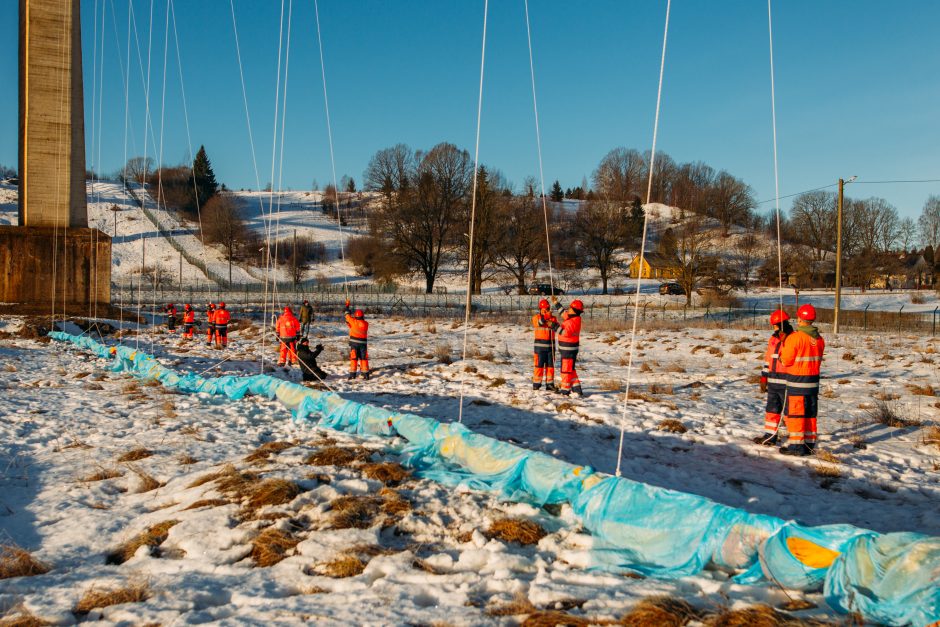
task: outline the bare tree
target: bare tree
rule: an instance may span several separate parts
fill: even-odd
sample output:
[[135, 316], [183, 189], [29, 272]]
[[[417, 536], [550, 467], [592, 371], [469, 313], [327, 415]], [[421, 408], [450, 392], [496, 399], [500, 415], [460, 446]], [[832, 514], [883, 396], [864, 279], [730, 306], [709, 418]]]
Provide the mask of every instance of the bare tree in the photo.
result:
[[692, 306], [692, 294], [701, 279], [714, 270], [717, 261], [712, 253], [713, 246], [712, 237], [707, 228], [705, 215], [693, 214], [672, 230], [672, 236], [659, 250], [677, 270], [678, 276], [677, 281], [683, 288], [687, 297], [686, 306]]
[[644, 175], [647, 167], [646, 161], [641, 153], [634, 149], [616, 148], [608, 153], [601, 161], [598, 167], [593, 174], [594, 188], [599, 196], [611, 202], [624, 206], [629, 203], [635, 198], [641, 198], [645, 190], [643, 186]]
[[898, 242], [903, 252], [913, 251], [916, 247], [918, 232], [917, 225], [913, 218], [905, 217], [899, 221], [898, 238]]
[[814, 253], [814, 260], [819, 261], [824, 260], [829, 252], [835, 250], [835, 243], [837, 212], [837, 198], [835, 192], [815, 191], [801, 194], [794, 199], [791, 210], [791, 226], [798, 235], [799, 240], [812, 248]]
[[123, 171], [122, 176], [126, 184], [131, 182], [142, 185], [146, 183], [148, 174], [154, 170], [154, 160], [150, 157], [139, 157], [131, 157], [127, 162]]
[[236, 253], [249, 238], [249, 234], [239, 210], [230, 196], [223, 194], [217, 194], [211, 198], [202, 211], [203, 221], [203, 232], [209, 242], [221, 244], [225, 251], [229, 266], [229, 284], [232, 280], [232, 264]]
[[718, 175], [712, 188], [711, 203], [713, 215], [720, 223], [722, 227], [722, 235], [726, 237], [729, 233], [730, 227], [734, 224], [741, 224], [749, 218], [751, 210], [755, 205], [755, 200], [751, 188], [742, 181], [723, 170]]
[[536, 195], [534, 181], [527, 180], [524, 194], [510, 199], [503, 221], [505, 236], [497, 250], [495, 263], [507, 271], [516, 279], [519, 295], [526, 294], [526, 276], [535, 272], [542, 260], [546, 258], [547, 246], [544, 224], [544, 216], [540, 198]]
[[391, 203], [391, 194], [407, 186], [416, 169], [416, 156], [413, 150], [406, 145], [401, 143], [394, 146], [380, 150], [371, 158], [363, 175], [365, 189], [371, 191], [382, 191], [386, 196], [386, 201]]
[[[491, 175], [487, 168], [481, 165], [477, 173], [476, 200], [475, 209], [468, 200], [466, 210], [466, 223], [470, 225], [471, 209], [473, 207], [473, 254], [468, 256], [468, 261], [472, 261], [470, 272], [471, 294], [478, 294], [482, 293], [482, 284], [486, 274], [496, 263], [505, 235], [504, 215], [510, 202], [511, 194], [500, 173], [496, 172]], [[469, 248], [469, 232], [462, 243], [465, 255]]]
[[761, 253], [764, 248], [763, 239], [759, 236], [760, 226], [760, 220], [750, 220], [746, 226], [744, 234], [735, 242], [734, 250], [735, 254], [731, 265], [746, 295], [748, 291], [751, 275], [757, 268], [761, 260]]
[[920, 233], [921, 243], [925, 248], [929, 246], [936, 250], [940, 249], [940, 196], [935, 195], [931, 195], [925, 203], [921, 215], [918, 219], [918, 226]]
[[[615, 201], [603, 198], [586, 202], [579, 208], [575, 216], [573, 227], [582, 253], [589, 266], [598, 270], [601, 279], [602, 293], [607, 295], [609, 279], [620, 266], [619, 256], [625, 247], [633, 244], [642, 228], [642, 207], [638, 216]], [[640, 200], [636, 197], [636, 206]]]

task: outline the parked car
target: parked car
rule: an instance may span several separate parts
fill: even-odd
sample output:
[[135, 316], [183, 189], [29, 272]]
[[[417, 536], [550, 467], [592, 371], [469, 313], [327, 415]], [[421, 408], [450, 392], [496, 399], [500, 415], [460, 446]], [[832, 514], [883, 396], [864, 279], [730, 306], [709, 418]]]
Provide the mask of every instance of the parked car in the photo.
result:
[[659, 293], [662, 295], [685, 295], [685, 291], [683, 287], [679, 284], [675, 282], [668, 283], [664, 283], [659, 286]]
[[556, 286], [554, 288], [549, 284], [533, 284], [528, 289], [528, 293], [531, 295], [561, 295], [566, 294], [564, 290]]

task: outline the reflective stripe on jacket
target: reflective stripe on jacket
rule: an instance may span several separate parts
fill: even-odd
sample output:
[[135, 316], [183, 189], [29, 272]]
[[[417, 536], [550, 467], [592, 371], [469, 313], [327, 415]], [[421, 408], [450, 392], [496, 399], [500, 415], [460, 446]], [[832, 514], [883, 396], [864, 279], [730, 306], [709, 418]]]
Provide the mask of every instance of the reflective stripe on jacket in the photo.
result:
[[778, 331], [768, 339], [768, 347], [765, 356], [765, 361], [761, 376], [767, 379], [768, 385], [774, 385], [785, 386], [787, 382], [785, 368], [779, 359], [779, 351], [788, 334]]
[[344, 317], [349, 328], [349, 340], [350, 344], [363, 345], [367, 344], [368, 334], [368, 322], [363, 319], [359, 319], [354, 317], [347, 312]]
[[220, 309], [215, 311], [214, 315], [213, 320], [216, 325], [221, 326], [227, 325], [230, 320], [230, 315], [228, 311], [224, 309]]
[[801, 327], [786, 338], [780, 350], [780, 361], [786, 369], [787, 391], [788, 396], [804, 396], [817, 394], [820, 380], [820, 369], [824, 351], [825, 343], [815, 327]]
[[563, 353], [568, 352], [576, 352], [579, 347], [579, 339], [581, 327], [581, 316], [577, 314], [570, 314], [566, 312], [562, 314], [562, 323], [555, 323], [555, 327], [558, 332], [557, 336], [559, 351]]
[[532, 325], [534, 328], [534, 348], [536, 351], [541, 350], [549, 350], [553, 348], [555, 337], [554, 325], [557, 323], [557, 319], [550, 314], [544, 315], [540, 313], [532, 316]]

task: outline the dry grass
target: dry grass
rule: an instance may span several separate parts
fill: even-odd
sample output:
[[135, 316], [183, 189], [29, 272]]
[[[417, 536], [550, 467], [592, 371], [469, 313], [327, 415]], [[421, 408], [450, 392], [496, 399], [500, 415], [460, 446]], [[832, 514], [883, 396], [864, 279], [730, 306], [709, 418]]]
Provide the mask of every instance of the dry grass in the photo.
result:
[[406, 469], [398, 463], [390, 462], [383, 462], [381, 463], [371, 463], [365, 464], [362, 468], [362, 473], [367, 477], [379, 481], [385, 485], [396, 485], [409, 478], [411, 475], [410, 471]]
[[139, 478], [140, 482], [136, 491], [138, 493], [143, 493], [151, 491], [161, 487], [166, 484], [159, 481], [149, 474], [135, 467], [130, 467], [131, 471], [135, 473]]
[[842, 472], [838, 467], [829, 465], [820, 464], [816, 464], [812, 466], [814, 473], [818, 476], [832, 478], [838, 478], [842, 476]]
[[940, 450], [940, 426], [931, 426], [923, 432], [923, 443], [929, 446], [933, 446]]
[[492, 350], [486, 349], [488, 350], [482, 351], [475, 347], [469, 347], [467, 350], [467, 357], [473, 359], [492, 362], [495, 361], [495, 356]]
[[339, 557], [324, 564], [321, 568], [324, 575], [334, 578], [346, 578], [359, 575], [363, 572], [367, 564], [356, 555], [347, 554]]
[[649, 597], [642, 600], [620, 619], [619, 624], [634, 627], [681, 627], [693, 620], [701, 619], [701, 613], [684, 600], [666, 596], [657, 597]]
[[702, 621], [706, 627], [820, 627], [829, 623], [812, 620], [803, 620], [778, 611], [769, 606], [761, 604], [747, 608], [732, 610], [728, 609], [708, 616]]
[[505, 542], [516, 542], [522, 545], [529, 545], [538, 543], [548, 533], [538, 523], [525, 519], [507, 517], [494, 520], [484, 534], [489, 538], [495, 538]]
[[[273, 478], [249, 485], [248, 489], [240, 494], [243, 498], [248, 497], [245, 506], [245, 513], [253, 513], [264, 507], [280, 505], [290, 502], [301, 493], [301, 488], [295, 482], [277, 478]], [[239, 496], [238, 491], [234, 491], [234, 496]]]
[[309, 455], [305, 460], [306, 464], [318, 466], [328, 466], [349, 467], [355, 465], [360, 462], [367, 462], [371, 456], [371, 451], [362, 447], [350, 447], [328, 446]]
[[674, 419], [663, 419], [657, 426], [657, 430], [681, 434], [687, 432], [687, 428], [679, 421]]
[[257, 462], [267, 460], [272, 454], [276, 454], [295, 445], [293, 443], [281, 441], [275, 441], [273, 442], [268, 442], [260, 446], [256, 449], [252, 453], [245, 457], [245, 461], [250, 462]]
[[603, 379], [598, 382], [598, 386], [599, 386], [601, 390], [608, 391], [616, 392], [622, 390], [622, 384], [620, 380], [616, 379]]
[[107, 555], [107, 564], [122, 564], [132, 558], [141, 547], [146, 546], [152, 550], [160, 546], [168, 537], [169, 530], [180, 521], [175, 520], [169, 520], [152, 526], [132, 538]]
[[515, 599], [508, 603], [491, 606], [485, 612], [488, 616], [501, 617], [515, 616], [534, 613], [538, 609], [525, 597], [520, 595]]
[[846, 352], [842, 354], [842, 359], [846, 361], [854, 361], [855, 359], [855, 355], [850, 352]]
[[9, 578], [40, 575], [49, 572], [50, 567], [32, 557], [29, 552], [12, 545], [0, 545], [0, 580]]
[[735, 344], [728, 350], [732, 354], [740, 354], [749, 352], [748, 348], [740, 344]]
[[184, 509], [183, 511], [197, 509], [205, 507], [214, 507], [226, 505], [230, 503], [230, 501], [223, 499], [205, 499], [196, 501]]
[[179, 465], [189, 465], [197, 463], [198, 461], [197, 459], [189, 455], [181, 455], [178, 459]]
[[723, 356], [723, 351], [722, 353], [721, 349], [716, 346], [709, 346], [707, 350], [710, 354], [719, 358]]
[[818, 460], [829, 463], [836, 464], [842, 463], [840, 458], [835, 455], [831, 452], [826, 449], [822, 448], [816, 448], [815, 455]]
[[95, 609], [126, 603], [146, 601], [150, 595], [149, 585], [145, 583], [136, 583], [124, 588], [112, 589], [100, 589], [91, 588], [86, 591], [73, 610], [76, 615], [84, 615]]
[[936, 390], [929, 384], [924, 386], [920, 386], [915, 384], [907, 385], [913, 395], [931, 396], [930, 397], [936, 396]]
[[575, 405], [570, 402], [566, 401], [559, 403], [556, 407], [556, 411], [560, 413], [564, 411], [575, 411]]
[[274, 528], [270, 528], [261, 532], [252, 542], [252, 548], [249, 556], [254, 560], [257, 567], [265, 568], [278, 563], [287, 557], [289, 552], [293, 550], [301, 540], [289, 533]]
[[94, 482], [117, 478], [123, 476], [122, 472], [116, 469], [101, 468], [90, 475], [89, 475], [78, 480], [81, 482]]
[[15, 613], [11, 612], [0, 618], [0, 627], [45, 627], [53, 624], [53, 623], [43, 620], [23, 609]]
[[674, 373], [686, 373], [686, 369], [680, 365], [676, 364], [669, 364], [664, 369], [665, 372]]
[[[646, 373], [647, 372], [652, 372], [652, 367], [647, 362], [643, 362], [639, 368], [640, 372]], [[628, 364], [624, 363], [620, 365], [626, 365]]]
[[648, 391], [653, 394], [664, 395], [670, 395], [674, 394], [674, 389], [673, 385], [669, 384], [652, 383], [648, 387]]
[[440, 363], [445, 364], [451, 364], [453, 360], [452, 350], [450, 344], [446, 343], [440, 343], [436, 345], [432, 354], [433, 358]]
[[573, 615], [566, 612], [555, 610], [540, 610], [530, 614], [520, 623], [520, 627], [555, 627], [559, 626], [574, 627], [586, 627], [597, 624], [597, 622], [584, 617]]
[[411, 503], [397, 492], [383, 487], [378, 496], [366, 495], [343, 495], [330, 502], [330, 509], [331, 513], [330, 526], [334, 529], [346, 529], [351, 528], [366, 529], [378, 524], [383, 528], [390, 526], [399, 520], [401, 516], [411, 510]]
[[154, 452], [142, 447], [138, 447], [127, 452], [121, 455], [117, 458], [117, 462], [123, 463], [124, 462], [128, 462], [137, 461], [152, 456]]
[[870, 418], [877, 423], [895, 428], [918, 427], [922, 425], [922, 420], [913, 418], [905, 418], [900, 415], [896, 404], [892, 403], [886, 398], [878, 398], [867, 412]]
[[502, 377], [495, 377], [488, 385], [489, 388], [493, 388], [502, 386], [506, 383], [506, 379]]

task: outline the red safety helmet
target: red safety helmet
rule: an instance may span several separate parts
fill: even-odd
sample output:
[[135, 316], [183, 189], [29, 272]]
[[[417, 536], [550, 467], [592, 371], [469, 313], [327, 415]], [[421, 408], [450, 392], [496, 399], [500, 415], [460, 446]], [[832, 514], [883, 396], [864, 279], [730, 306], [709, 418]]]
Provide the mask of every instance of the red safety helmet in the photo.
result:
[[576, 299], [570, 303], [570, 307], [575, 310], [579, 312], [584, 312], [584, 304], [580, 299]]
[[814, 307], [810, 304], [805, 304], [800, 307], [797, 312], [797, 318], [808, 321], [815, 321], [816, 317], [816, 312]]
[[226, 307], [225, 302], [221, 302], [218, 304], [218, 308], [223, 309]]
[[549, 309], [550, 307], [548, 300], [544, 299], [543, 299], [539, 301], [538, 306], [539, 309]]
[[174, 306], [174, 304], [172, 303], [170, 303], [166, 306], [169, 308], [173, 308]]
[[357, 309], [354, 313], [354, 317], [358, 319], [363, 319], [364, 317], [364, 313], [361, 309]]
[[778, 309], [770, 315], [770, 325], [777, 325], [782, 323], [782, 322], [790, 319], [789, 315], [782, 309]]
[[213, 303], [209, 302], [208, 304], [207, 302], [207, 309], [215, 309], [215, 305]]
[[283, 312], [285, 314], [291, 314], [292, 312], [291, 308], [289, 306], [285, 306]]
[[184, 309], [188, 311], [191, 310], [191, 306], [190, 304], [186, 304]]

